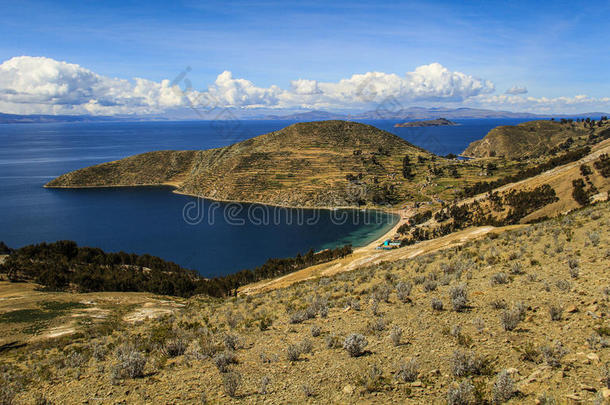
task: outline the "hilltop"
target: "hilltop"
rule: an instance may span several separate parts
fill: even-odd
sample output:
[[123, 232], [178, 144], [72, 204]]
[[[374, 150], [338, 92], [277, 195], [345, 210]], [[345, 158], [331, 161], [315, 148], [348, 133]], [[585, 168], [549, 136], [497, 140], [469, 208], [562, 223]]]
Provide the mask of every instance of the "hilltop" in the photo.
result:
[[263, 135], [222, 148], [200, 151], [161, 151], [146, 153], [68, 173], [49, 182], [45, 187], [90, 187], [156, 185], [167, 184], [175, 186], [177, 192], [219, 200], [244, 201], [290, 206], [316, 207], [325, 206], [353, 206], [391, 202], [405, 196], [410, 185], [397, 181], [403, 170], [405, 155], [412, 161], [437, 159], [433, 155], [407, 142], [395, 135], [364, 124], [342, 121], [324, 121], [294, 124], [278, 131]]
[[464, 156], [473, 157], [488, 157], [501, 156], [511, 159], [540, 156], [547, 153], [570, 148], [574, 142], [584, 142], [590, 137], [604, 138], [610, 136], [610, 121], [606, 120], [591, 123], [587, 121], [577, 122], [570, 120], [553, 121], [545, 120], [539, 120], [522, 123], [514, 126], [500, 126], [493, 129], [482, 139], [472, 142], [463, 153]]
[[395, 124], [394, 127], [421, 127], [442, 126], [452, 126], [459, 125], [445, 118], [438, 118], [438, 119], [419, 121], [400, 123]]

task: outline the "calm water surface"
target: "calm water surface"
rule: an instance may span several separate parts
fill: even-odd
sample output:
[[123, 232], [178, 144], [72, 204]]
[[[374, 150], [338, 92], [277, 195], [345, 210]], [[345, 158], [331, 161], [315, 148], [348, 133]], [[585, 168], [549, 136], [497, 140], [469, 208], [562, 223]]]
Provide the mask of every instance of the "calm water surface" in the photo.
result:
[[[348, 244], [363, 245], [382, 235], [394, 223], [395, 218], [357, 210], [338, 211], [312, 210], [300, 211], [244, 204], [240, 211], [234, 207], [171, 193], [171, 189], [164, 187], [69, 190], [46, 189], [42, 187], [47, 181], [65, 172], [147, 151], [170, 149], [178, 150], [220, 147], [261, 134], [280, 129], [292, 123], [287, 121], [197, 122], [76, 123], [60, 124], [0, 124], [0, 238], [13, 248], [32, 243], [69, 239], [83, 245], [96, 246], [106, 250], [152, 254], [196, 270], [206, 276], [222, 275], [262, 264], [267, 258], [293, 256], [297, 253]], [[479, 139], [496, 125], [513, 124], [526, 120], [459, 120], [462, 126], [425, 128], [393, 128], [394, 121], [366, 121], [371, 124], [394, 133], [415, 144], [426, 148], [438, 154], [459, 153], [473, 140]], [[185, 205], [189, 210], [184, 220]]]

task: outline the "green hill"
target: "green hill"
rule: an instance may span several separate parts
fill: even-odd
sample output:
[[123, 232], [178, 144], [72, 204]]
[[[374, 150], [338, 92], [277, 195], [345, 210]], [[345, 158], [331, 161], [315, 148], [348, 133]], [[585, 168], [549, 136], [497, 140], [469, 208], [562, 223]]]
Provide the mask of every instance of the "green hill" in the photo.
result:
[[464, 156], [475, 157], [486, 157], [501, 156], [511, 159], [527, 157], [536, 157], [550, 152], [569, 148], [572, 142], [585, 139], [592, 135], [596, 136], [610, 129], [610, 121], [603, 121], [600, 126], [582, 122], [565, 122], [540, 120], [527, 122], [514, 126], [500, 126], [493, 129], [482, 139], [471, 143], [463, 153]]
[[409, 155], [411, 163], [417, 161], [417, 155], [429, 160], [431, 154], [390, 133], [365, 124], [342, 121], [324, 121], [295, 124], [278, 131], [263, 135], [222, 148], [198, 151], [161, 151], [146, 153], [82, 169], [62, 175], [48, 183], [45, 187], [88, 187], [158, 185], [168, 184], [175, 186], [177, 192], [220, 200], [248, 201], [289, 206], [317, 207], [326, 206], [350, 206], [389, 203], [406, 195], [404, 178], [401, 182], [404, 155]]

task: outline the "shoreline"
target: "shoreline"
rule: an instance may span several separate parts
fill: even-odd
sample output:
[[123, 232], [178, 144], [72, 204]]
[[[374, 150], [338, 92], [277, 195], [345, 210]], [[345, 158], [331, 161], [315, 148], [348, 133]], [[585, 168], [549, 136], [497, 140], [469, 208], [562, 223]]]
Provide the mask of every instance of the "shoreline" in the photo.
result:
[[254, 204], [280, 208], [295, 209], [304, 209], [313, 210], [317, 209], [330, 210], [368, 210], [384, 212], [385, 213], [399, 215], [400, 208], [390, 208], [366, 206], [308, 206], [290, 205], [250, 200], [237, 200], [223, 199], [199, 195], [178, 191], [176, 183], [167, 183], [157, 184], [139, 184], [127, 185], [123, 184], [113, 185], [85, 186], [53, 186], [43, 185], [43, 188], [50, 189], [97, 189], [112, 188], [164, 187], [172, 188], [172, 193], [196, 198], [200, 198], [216, 202], [246, 204]]
[[[362, 206], [297, 206], [269, 203], [257, 201], [220, 199], [191, 194], [177, 190], [178, 184], [174, 182], [168, 182], [160, 184], [111, 185], [93, 186], [50, 186], [44, 185], [43, 188], [52, 189], [96, 189], [127, 188], [131, 187], [135, 188], [156, 187], [170, 188], [172, 194], [204, 199], [209, 201], [230, 204], [246, 204], [259, 205], [277, 208], [292, 209], [315, 210], [324, 210], [328, 211], [343, 210], [354, 210], [379, 212], [397, 218], [395, 223], [379, 236], [374, 238], [369, 242], [354, 246], [354, 251], [361, 249], [369, 249], [377, 246], [385, 240], [394, 236], [397, 230], [405, 221], [402, 214], [406, 210], [398, 208], [393, 208]], [[338, 243], [332, 246], [336, 248], [342, 244]], [[330, 248], [319, 250], [322, 251]]]

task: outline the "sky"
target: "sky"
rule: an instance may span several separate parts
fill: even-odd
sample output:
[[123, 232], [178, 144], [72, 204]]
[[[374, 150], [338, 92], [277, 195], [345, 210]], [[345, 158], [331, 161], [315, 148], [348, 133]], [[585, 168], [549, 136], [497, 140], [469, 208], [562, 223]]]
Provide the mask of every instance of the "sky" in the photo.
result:
[[405, 107], [422, 106], [469, 107], [544, 113], [574, 113], [592, 111], [610, 112], [609, 2], [549, 1], [426, 1], [391, 2], [189, 1], [8, 1], [0, 0], [0, 113], [99, 114], [160, 114], [188, 107], [232, 107], [236, 109], [366, 111], [391, 97]]

